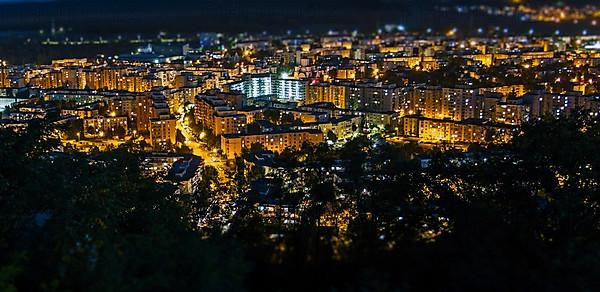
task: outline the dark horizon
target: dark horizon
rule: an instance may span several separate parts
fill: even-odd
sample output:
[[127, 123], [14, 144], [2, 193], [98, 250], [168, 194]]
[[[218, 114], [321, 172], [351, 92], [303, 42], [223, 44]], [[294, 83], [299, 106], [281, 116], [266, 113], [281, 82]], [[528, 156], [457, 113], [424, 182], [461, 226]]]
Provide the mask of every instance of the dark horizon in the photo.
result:
[[[137, 0], [125, 1], [108, 0], [91, 2], [74, 0], [0, 0], [0, 31], [33, 31], [49, 28], [52, 22], [78, 33], [102, 33], [155, 32], [162, 30], [177, 32], [217, 31], [226, 32], [261, 31], [283, 31], [289, 29], [317, 29], [321, 28], [373, 30], [386, 23], [408, 23], [409, 29], [421, 29], [427, 26], [444, 26], [446, 14], [434, 10], [434, 6], [448, 6], [465, 3], [501, 4], [507, 2], [502, 0], [475, 1], [445, 0], [441, 1], [427, 0], [381, 0], [369, 1], [355, 0], [343, 1], [339, 0], [327, 1], [308, 0], [297, 3], [269, 0], [250, 1], [232, 0], [225, 3], [214, 0], [193, 1], [187, 0], [161, 0], [149, 2]], [[566, 2], [579, 5], [592, 3], [590, 0]], [[459, 18], [455, 22], [466, 22]], [[355, 16], [360, 12], [360, 17]]]

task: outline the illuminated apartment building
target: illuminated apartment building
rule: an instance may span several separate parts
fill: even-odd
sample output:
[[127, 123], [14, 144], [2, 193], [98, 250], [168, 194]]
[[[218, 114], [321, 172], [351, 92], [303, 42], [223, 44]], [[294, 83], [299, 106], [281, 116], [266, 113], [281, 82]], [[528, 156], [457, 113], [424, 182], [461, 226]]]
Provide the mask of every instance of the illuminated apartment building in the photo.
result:
[[304, 99], [306, 82], [304, 80], [292, 79], [285, 76], [278, 78], [271, 74], [254, 74], [244, 76], [241, 81], [236, 82], [229, 84], [229, 91], [235, 91], [243, 93], [249, 99], [270, 96], [275, 96], [280, 101], [287, 102], [300, 101]]
[[420, 56], [412, 56], [410, 57], [405, 56], [401, 57], [388, 57], [384, 58], [382, 65], [382, 69], [386, 70], [395, 68], [400, 67], [407, 67], [413, 69], [424, 71], [428, 71], [433, 70], [439, 68], [439, 64], [437, 60], [432, 57]]
[[[449, 118], [456, 121], [467, 120], [465, 119], [481, 118], [481, 113], [480, 115], [481, 107], [480, 100], [477, 98], [475, 89], [469, 88], [442, 88], [443, 102], [446, 106], [442, 114], [442, 118]], [[433, 118], [439, 118], [438, 116]]]
[[443, 108], [442, 101], [443, 99], [441, 87], [429, 86], [420, 87], [414, 88], [407, 94], [405, 102], [398, 109], [402, 116], [420, 114], [424, 116], [432, 118], [436, 116], [443, 116]]
[[10, 82], [8, 78], [9, 74], [9, 69], [5, 67], [1, 67], [0, 65], [0, 87], [8, 87], [10, 86]]
[[148, 133], [150, 125], [149, 123], [152, 116], [152, 103], [150, 97], [146, 95], [124, 94], [118, 94], [120, 95], [110, 96], [107, 102], [107, 110], [110, 116], [125, 116], [129, 117], [130, 127], [138, 133]]
[[121, 95], [119, 96], [111, 96], [107, 101], [107, 107], [109, 114], [113, 115], [122, 116], [133, 116], [137, 108], [137, 103], [136, 96], [130, 95]]
[[63, 88], [63, 76], [61, 71], [51, 71], [41, 76], [41, 87], [44, 88]]
[[481, 63], [483, 65], [487, 67], [493, 66], [494, 56], [493, 54], [479, 54], [477, 55], [473, 55], [465, 56], [468, 58]]
[[247, 75], [240, 81], [230, 84], [230, 91], [234, 91], [241, 92], [248, 98], [254, 98], [276, 94], [274, 92], [273, 76], [270, 74], [258, 74], [256, 75]]
[[304, 143], [317, 144], [323, 142], [324, 138], [323, 133], [318, 130], [298, 130], [300, 131], [277, 132], [259, 134], [223, 135], [221, 138], [221, 149], [228, 159], [233, 159], [237, 156], [241, 155], [243, 149], [249, 149], [251, 145], [257, 143], [263, 146], [264, 149], [275, 152], [280, 152], [288, 148], [299, 150]]
[[279, 101], [287, 101], [294, 102], [303, 100], [305, 96], [305, 89], [306, 83], [304, 80], [300, 80], [283, 77], [275, 80], [275, 93]]
[[80, 119], [82, 119], [96, 117], [100, 114], [97, 108], [90, 107], [84, 106], [85, 107], [80, 107], [73, 109], [62, 109], [60, 113], [61, 117], [69, 117], [67, 116], [77, 117]]
[[400, 87], [393, 84], [384, 84], [380, 82], [378, 83], [359, 83], [351, 85], [347, 88], [348, 97], [346, 101], [348, 108], [355, 109], [384, 112], [393, 111], [401, 102], [400, 100], [405, 97]]
[[169, 105], [171, 112], [176, 112], [183, 106], [187, 103], [193, 104], [195, 101], [195, 97], [203, 91], [201, 86], [196, 87], [187, 87], [175, 89], [170, 90], [165, 92]]
[[486, 128], [480, 122], [462, 121], [457, 121], [433, 119], [416, 116], [406, 116], [401, 118], [401, 124], [399, 128], [399, 136], [417, 138], [423, 142], [439, 142], [462, 143], [482, 143], [486, 142]]
[[52, 67], [56, 69], [59, 69], [65, 67], [84, 67], [90, 64], [86, 58], [72, 58], [68, 59], [52, 60]]
[[[96, 137], [105, 138], [112, 138], [113, 136], [126, 135], [128, 130], [128, 117], [96, 117], [94, 118], [87, 118], [83, 120], [83, 126], [84, 136], [87, 138], [92, 138]], [[123, 138], [122, 136], [119, 138]]]
[[565, 115], [569, 115], [573, 110], [585, 108], [586, 98], [581, 93], [577, 92], [561, 94], [554, 94], [543, 92], [534, 93], [528, 94], [523, 97], [531, 107], [531, 116], [536, 117], [551, 116], [557, 118]]
[[523, 96], [526, 92], [525, 90], [525, 86], [521, 84], [522, 85], [511, 85], [496, 87], [486, 88], [482, 88], [480, 89], [480, 93], [486, 93], [490, 92], [495, 93], [499, 93], [506, 97], [512, 95], [516, 96], [514, 97], [519, 97]]
[[356, 70], [353, 68], [338, 68], [336, 71], [336, 79], [341, 80], [354, 80], [356, 77]]
[[143, 83], [143, 77], [138, 75], [126, 75], [128, 76], [123, 76], [118, 85], [119, 89], [131, 92], [144, 92], [148, 91], [152, 88]]
[[61, 81], [64, 88], [69, 89], [84, 89], [86, 85], [86, 81], [84, 77], [80, 68], [74, 67], [67, 67], [61, 69]]
[[151, 92], [150, 99], [152, 104], [150, 109], [151, 117], [149, 121], [150, 143], [154, 148], [163, 149], [168, 149], [176, 144], [176, 120], [171, 113], [165, 96], [160, 92]]
[[152, 104], [152, 100], [148, 96], [144, 95], [136, 96], [136, 106], [134, 112], [136, 123], [136, 128], [139, 133], [147, 133], [150, 128], [150, 119], [152, 116], [152, 110], [151, 108]]
[[362, 121], [362, 117], [356, 116], [345, 116], [340, 118], [332, 119], [326, 122], [319, 122], [300, 125], [295, 128], [300, 129], [317, 129], [321, 131], [325, 136], [330, 132], [336, 135], [337, 139], [350, 139], [360, 125]]
[[89, 88], [94, 90], [103, 88], [102, 87], [102, 83], [100, 71], [95, 70], [91, 69], [83, 69], [81, 73], [82, 74], [82, 78], [85, 79], [85, 87]]
[[320, 38], [320, 42], [323, 48], [343, 48], [348, 50], [352, 48], [352, 43], [353, 39], [351, 36], [347, 35], [326, 35], [328, 36], [323, 36]]
[[538, 66], [540, 64], [545, 60], [548, 60], [554, 58], [554, 54], [556, 54], [552, 51], [547, 51], [543, 52], [526, 52], [519, 55], [521, 62], [525, 62], [530, 61], [532, 62], [534, 66]]
[[406, 96], [407, 96], [399, 111], [403, 115], [409, 115], [418, 114], [426, 118], [437, 119], [449, 119], [457, 121], [474, 118], [481, 118], [481, 113], [482, 101], [481, 97], [477, 96], [474, 89], [462, 88], [444, 88], [428, 86], [429, 87], [418, 87], [411, 90]]
[[237, 111], [237, 113], [245, 115], [246, 117], [247, 124], [250, 124], [257, 120], [263, 119], [264, 108], [247, 108]]
[[195, 108], [194, 117], [197, 124], [203, 125], [206, 127], [212, 127], [214, 120], [214, 116], [215, 112], [220, 111], [228, 111], [231, 109], [228, 105], [224, 100], [214, 96], [202, 95], [196, 96], [195, 104]]
[[150, 92], [150, 98], [152, 103], [151, 110], [151, 118], [167, 119], [172, 117], [168, 103], [165, 96], [162, 92], [156, 91]]
[[53, 89], [45, 90], [40, 90], [40, 94], [44, 99], [46, 101], [71, 101], [76, 103], [80, 105], [92, 103], [105, 100], [107, 96], [103, 94], [98, 92], [94, 92], [86, 90], [72, 90], [58, 89], [60, 90]]
[[504, 103], [500, 103], [494, 106], [494, 110], [492, 116], [492, 120], [498, 123], [510, 125], [519, 125], [528, 120], [529, 116], [529, 106], [525, 105], [517, 104]]
[[248, 120], [247, 116], [243, 113], [239, 113], [235, 110], [223, 99], [217, 96], [211, 96], [201, 95], [196, 98], [195, 117], [196, 122], [213, 131], [214, 135], [233, 134], [240, 134], [245, 133]]
[[158, 118], [150, 119], [150, 144], [155, 148], [168, 148], [176, 144], [176, 131], [177, 133], [176, 125], [176, 121], [174, 118], [162, 119]]
[[100, 79], [101, 81], [100, 88], [105, 88], [109, 90], [120, 90], [120, 84], [122, 81], [122, 76], [126, 75], [126, 71], [124, 68], [114, 67], [108, 67], [106, 68], [102, 68], [100, 72]]
[[241, 134], [246, 132], [246, 128], [247, 122], [246, 115], [242, 114], [238, 114], [234, 112], [218, 113], [214, 115], [212, 124], [211, 129], [215, 135], [234, 134]]
[[338, 108], [346, 108], [346, 87], [341, 85], [335, 85], [327, 83], [317, 83], [315, 84], [310, 84], [306, 86], [304, 104], [310, 104], [326, 102], [334, 104]]

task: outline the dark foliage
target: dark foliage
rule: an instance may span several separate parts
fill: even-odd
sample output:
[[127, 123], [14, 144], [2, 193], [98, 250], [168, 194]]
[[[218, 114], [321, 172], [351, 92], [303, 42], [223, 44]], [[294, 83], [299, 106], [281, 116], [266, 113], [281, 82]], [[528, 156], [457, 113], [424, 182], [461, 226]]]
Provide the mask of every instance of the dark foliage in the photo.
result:
[[185, 202], [172, 196], [173, 191], [170, 187], [156, 184], [140, 175], [137, 156], [121, 150], [92, 158], [51, 152], [54, 142], [42, 127], [30, 126], [26, 133], [18, 134], [8, 130], [0, 130], [0, 162], [2, 166], [0, 170], [0, 291], [143, 291], [238, 290], [246, 265], [235, 257], [235, 248], [216, 245], [213, 241], [202, 240], [200, 233], [185, 220], [188, 215]]
[[259, 291], [354, 290], [367, 291], [593, 291], [599, 286], [600, 260], [600, 198], [598, 179], [600, 159], [595, 150], [600, 141], [600, 123], [584, 113], [557, 120], [542, 120], [525, 126], [509, 145], [491, 148], [477, 148], [473, 154], [429, 152], [434, 161], [425, 170], [412, 160], [421, 151], [413, 143], [402, 146], [374, 145], [366, 138], [352, 140], [341, 149], [333, 150], [324, 145], [306, 145], [299, 151], [288, 151], [274, 159], [294, 162], [271, 181], [284, 185], [277, 202], [302, 202], [296, 224], [285, 223], [285, 211], [277, 209], [273, 218], [267, 218], [257, 207], [257, 201], [246, 198], [251, 179], [265, 176], [238, 158], [227, 188], [237, 196], [237, 209], [227, 227], [210, 226], [210, 234], [195, 227], [209, 203], [219, 179], [215, 170], [208, 169], [200, 197], [176, 197], [170, 188], [147, 180], [139, 174], [137, 155], [120, 150], [91, 158], [49, 152], [55, 144], [43, 127], [31, 126], [24, 135], [0, 130], [0, 213], [0, 289], [10, 291], [119, 291], [216, 291], [245, 289]]

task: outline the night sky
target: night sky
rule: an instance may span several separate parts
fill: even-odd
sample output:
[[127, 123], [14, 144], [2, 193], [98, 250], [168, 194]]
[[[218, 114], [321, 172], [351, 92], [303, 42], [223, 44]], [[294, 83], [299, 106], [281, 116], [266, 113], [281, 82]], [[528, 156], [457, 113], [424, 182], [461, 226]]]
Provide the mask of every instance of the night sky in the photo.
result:
[[[109, 0], [101, 1], [79, 0], [0, 0], [0, 31], [24, 31], [48, 28], [53, 21], [59, 26], [63, 26], [74, 32], [90, 33], [153, 32], [161, 30], [186, 32], [203, 31], [277, 31], [309, 28], [320, 29], [333, 28], [364, 29], [371, 30], [386, 23], [400, 23], [407, 24], [408, 28], [422, 28], [426, 26], [445, 26], [450, 21], [458, 25], [465, 21], [464, 17], [451, 18], [432, 10], [433, 5], [449, 5], [459, 3], [502, 3], [502, 0], [324, 0], [304, 0], [300, 1], [270, 0], [247, 1], [243, 0], [155, 0], [151, 1], [133, 0]], [[562, 2], [580, 4], [596, 2], [588, 0], [564, 1]]]

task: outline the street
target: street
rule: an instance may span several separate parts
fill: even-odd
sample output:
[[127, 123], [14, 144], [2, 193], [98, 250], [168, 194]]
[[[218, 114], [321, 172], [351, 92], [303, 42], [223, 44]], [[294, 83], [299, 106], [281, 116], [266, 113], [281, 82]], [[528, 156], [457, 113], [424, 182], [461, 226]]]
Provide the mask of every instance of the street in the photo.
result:
[[226, 165], [226, 161], [221, 158], [217, 153], [208, 148], [206, 144], [202, 142], [197, 141], [193, 134], [191, 133], [191, 129], [183, 123], [182, 119], [178, 119], [177, 124], [177, 129], [182, 133], [186, 140], [185, 144], [191, 149], [194, 155], [201, 157], [204, 161], [204, 166], [210, 166], [214, 167], [217, 171], [219, 176], [219, 181], [222, 182], [226, 181], [228, 179], [225, 173]]

